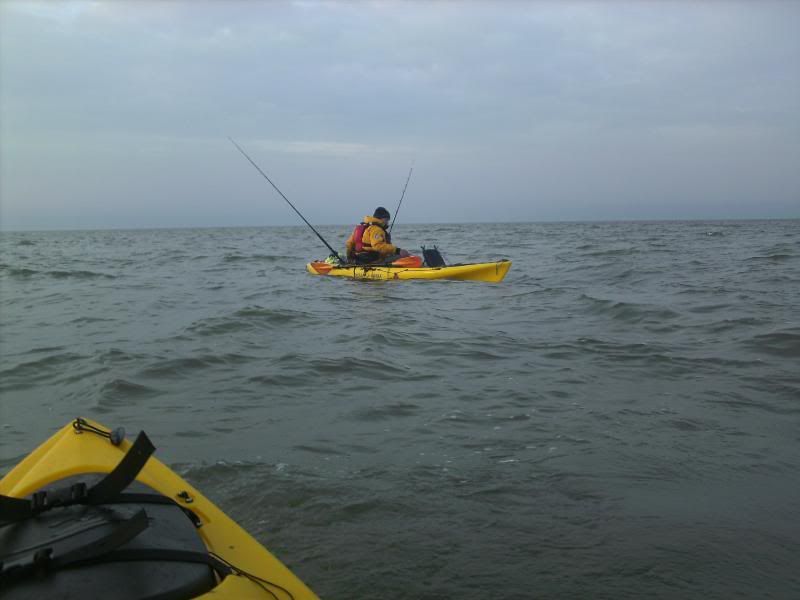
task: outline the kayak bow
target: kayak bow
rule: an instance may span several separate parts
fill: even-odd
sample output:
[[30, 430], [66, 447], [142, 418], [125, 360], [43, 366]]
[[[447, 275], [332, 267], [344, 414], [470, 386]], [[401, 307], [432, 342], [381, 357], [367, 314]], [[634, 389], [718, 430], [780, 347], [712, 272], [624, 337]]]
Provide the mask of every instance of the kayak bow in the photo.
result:
[[47, 440], [0, 480], [0, 595], [8, 599], [54, 597], [175, 598], [264, 598], [287, 600], [316, 599], [316, 595], [274, 556], [204, 496], [151, 454], [155, 450], [144, 432], [131, 444], [121, 430], [109, 431], [89, 420], [76, 419]]

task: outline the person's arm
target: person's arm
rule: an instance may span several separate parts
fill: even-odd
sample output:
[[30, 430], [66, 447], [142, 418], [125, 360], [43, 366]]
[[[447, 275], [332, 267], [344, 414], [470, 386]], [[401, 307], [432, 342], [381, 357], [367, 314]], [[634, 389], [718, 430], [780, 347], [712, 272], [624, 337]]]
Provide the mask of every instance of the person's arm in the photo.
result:
[[381, 256], [389, 256], [398, 252], [398, 248], [394, 245], [386, 241], [386, 235], [383, 229], [374, 225], [369, 231], [370, 237], [370, 244], [375, 251], [379, 252]]

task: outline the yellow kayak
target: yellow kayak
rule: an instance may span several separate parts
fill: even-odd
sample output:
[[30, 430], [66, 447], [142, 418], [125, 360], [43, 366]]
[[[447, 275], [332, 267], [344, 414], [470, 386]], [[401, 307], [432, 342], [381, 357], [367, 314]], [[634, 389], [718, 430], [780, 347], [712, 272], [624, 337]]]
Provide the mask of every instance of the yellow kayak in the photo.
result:
[[286, 600], [314, 599], [318, 597], [273, 555], [192, 486], [151, 455], [155, 449], [142, 431], [132, 444], [121, 429], [110, 431], [90, 420], [76, 419], [47, 440], [0, 480], [0, 594], [4, 599], [73, 597], [130, 599], [137, 598], [263, 598]]
[[511, 265], [511, 260], [501, 260], [496, 262], [461, 264], [457, 264], [437, 267], [417, 266], [405, 266], [394, 263], [390, 265], [334, 265], [321, 261], [312, 262], [307, 264], [307, 271], [314, 275], [322, 275], [344, 277], [362, 280], [384, 280], [437, 279], [470, 280], [497, 283], [502, 281], [506, 275]]

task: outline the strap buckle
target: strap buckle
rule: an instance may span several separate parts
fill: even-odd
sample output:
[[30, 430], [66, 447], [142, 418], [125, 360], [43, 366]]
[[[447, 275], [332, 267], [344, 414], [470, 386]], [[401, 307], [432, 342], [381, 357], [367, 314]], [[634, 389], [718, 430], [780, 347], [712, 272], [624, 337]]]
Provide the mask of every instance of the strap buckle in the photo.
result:
[[50, 565], [53, 552], [53, 548], [41, 548], [27, 557], [5, 563], [0, 562], [0, 584], [20, 579], [29, 575], [42, 574], [46, 572]]
[[31, 514], [36, 515], [44, 511], [57, 507], [86, 503], [86, 499], [88, 495], [88, 490], [85, 482], [80, 482], [67, 487], [58, 488], [49, 492], [45, 491], [40, 491], [33, 493], [31, 501]]

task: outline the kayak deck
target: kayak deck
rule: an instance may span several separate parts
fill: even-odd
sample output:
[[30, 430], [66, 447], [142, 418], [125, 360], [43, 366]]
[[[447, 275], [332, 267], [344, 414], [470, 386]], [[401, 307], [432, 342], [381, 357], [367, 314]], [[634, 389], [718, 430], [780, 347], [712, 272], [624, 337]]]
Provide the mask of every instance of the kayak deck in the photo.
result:
[[503, 280], [511, 266], [511, 260], [501, 260], [496, 262], [460, 264], [450, 265], [439, 267], [411, 267], [396, 265], [333, 265], [320, 261], [311, 262], [307, 264], [307, 271], [314, 275], [336, 276], [362, 280], [385, 280], [436, 279], [469, 280], [497, 283]]
[[[188, 528], [195, 530], [201, 549], [204, 544], [210, 555], [235, 568], [211, 589], [190, 597], [215, 598], [315, 599], [316, 595], [286, 567], [259, 543], [203, 495], [156, 458], [150, 455], [136, 476], [132, 486], [147, 486], [165, 501], [156, 505], [144, 503], [142, 513], [148, 516], [152, 531], [158, 510], [165, 503], [191, 514], [196, 523]], [[131, 448], [138, 445], [123, 439], [116, 445], [108, 439], [109, 433], [105, 428], [88, 420], [79, 419], [61, 429], [24, 459], [0, 480], [0, 494], [13, 498], [24, 498], [55, 483], [61, 486], [91, 475], [114, 472], [124, 459], [128, 461]], [[78, 538], [81, 520], [73, 520], [75, 509], [59, 508], [15, 522], [0, 525], [0, 541], [12, 542], [26, 528], [42, 528], [53, 517], [64, 522], [67, 533], [60, 534], [62, 539]], [[81, 568], [48, 573], [39, 580], [22, 582], [22, 588], [7, 589], [14, 598], [18, 597], [14, 592], [19, 591], [27, 599], [26, 590], [38, 581], [48, 589], [48, 595], [72, 596], [73, 588], [59, 589], [59, 585], [66, 585], [72, 572], [77, 572], [87, 597], [93, 595], [90, 584], [80, 577]], [[125, 567], [125, 563], [110, 562], [108, 567], [93, 565], [85, 568], [104, 569], [114, 587], [135, 589], [138, 583], [131, 567]], [[101, 506], [103, 511], [113, 515], [130, 505], [117, 504], [114, 496]], [[167, 563], [166, 569], [175, 568], [176, 563]], [[15, 552], [9, 547], [2, 550]]]

